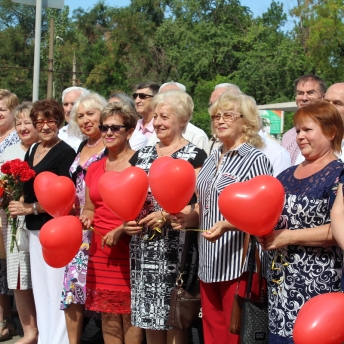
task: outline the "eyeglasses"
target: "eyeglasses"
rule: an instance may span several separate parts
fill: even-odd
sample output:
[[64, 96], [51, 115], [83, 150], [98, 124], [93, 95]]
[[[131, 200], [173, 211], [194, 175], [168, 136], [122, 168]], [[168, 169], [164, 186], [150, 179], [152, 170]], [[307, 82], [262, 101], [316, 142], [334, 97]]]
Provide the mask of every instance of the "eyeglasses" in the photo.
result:
[[122, 128], [127, 128], [126, 126], [122, 125], [99, 125], [99, 130], [103, 133], [107, 133], [109, 129], [113, 133], [117, 132]]
[[39, 129], [43, 128], [44, 125], [47, 124], [49, 128], [53, 127], [57, 125], [57, 120], [38, 120], [40, 121], [35, 121], [34, 124], [35, 128]]
[[147, 94], [143, 93], [133, 93], [133, 95], [132, 95], [134, 100], [138, 97], [142, 100], [144, 100], [148, 98], [154, 97], [154, 95]]
[[244, 116], [240, 114], [236, 114], [231, 112], [227, 112], [222, 114], [216, 114], [212, 116], [211, 117], [211, 118], [214, 123], [219, 122], [221, 117], [222, 117], [225, 122], [234, 122], [240, 118], [241, 118]]

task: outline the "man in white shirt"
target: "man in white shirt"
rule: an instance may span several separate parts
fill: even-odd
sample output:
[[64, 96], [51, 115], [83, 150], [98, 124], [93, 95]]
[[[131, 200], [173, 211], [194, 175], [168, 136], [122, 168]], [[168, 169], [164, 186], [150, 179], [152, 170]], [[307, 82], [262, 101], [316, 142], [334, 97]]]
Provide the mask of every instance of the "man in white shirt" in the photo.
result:
[[65, 142], [69, 145], [76, 151], [77, 151], [80, 144], [82, 140], [82, 135], [80, 131], [80, 136], [76, 136], [70, 133], [69, 123], [71, 111], [76, 101], [80, 96], [84, 96], [90, 93], [89, 91], [83, 88], [74, 86], [68, 88], [63, 91], [62, 96], [62, 102], [64, 110], [65, 119], [66, 125], [59, 130], [59, 138]]
[[[135, 130], [133, 134], [129, 140], [129, 143], [131, 148], [136, 151], [143, 147], [147, 144], [148, 139], [141, 131], [137, 130]], [[120, 101], [129, 106], [130, 106], [135, 109], [135, 104], [132, 98], [128, 95], [122, 92], [118, 92], [111, 94], [109, 97], [109, 103], [114, 102]]]
[[[269, 159], [273, 167], [274, 171], [274, 176], [276, 176], [280, 173], [287, 168], [291, 166], [291, 161], [290, 156], [287, 150], [282, 147], [276, 142], [265, 135], [262, 129], [259, 132], [259, 134], [262, 139], [264, 143], [264, 147], [259, 150], [265, 154]], [[210, 98], [209, 107], [219, 98], [221, 94], [225, 92], [229, 92], [233, 93], [237, 95], [242, 93], [237, 85], [230, 84], [218, 84], [215, 88]], [[220, 142], [216, 142], [216, 144], [211, 148], [213, 149], [221, 144]], [[261, 125], [262, 127], [262, 120]]]
[[[342, 82], [343, 83], [338, 83], [334, 84], [328, 88], [324, 97], [325, 100], [333, 104], [337, 109], [341, 116], [344, 122], [344, 83]], [[297, 158], [295, 165], [299, 164], [304, 161], [304, 157], [300, 152]], [[344, 139], [343, 137], [342, 144], [342, 151], [340, 156], [338, 156], [343, 162], [344, 160]]]

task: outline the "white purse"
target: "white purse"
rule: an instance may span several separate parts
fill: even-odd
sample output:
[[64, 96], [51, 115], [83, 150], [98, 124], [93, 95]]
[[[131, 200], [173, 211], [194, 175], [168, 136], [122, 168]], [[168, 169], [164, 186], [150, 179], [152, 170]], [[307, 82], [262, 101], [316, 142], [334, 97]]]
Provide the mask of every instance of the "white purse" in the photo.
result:
[[24, 252], [28, 252], [29, 250], [29, 233], [27, 229], [25, 227], [25, 216], [18, 216], [17, 221], [17, 227], [16, 240], [18, 248], [18, 250]]

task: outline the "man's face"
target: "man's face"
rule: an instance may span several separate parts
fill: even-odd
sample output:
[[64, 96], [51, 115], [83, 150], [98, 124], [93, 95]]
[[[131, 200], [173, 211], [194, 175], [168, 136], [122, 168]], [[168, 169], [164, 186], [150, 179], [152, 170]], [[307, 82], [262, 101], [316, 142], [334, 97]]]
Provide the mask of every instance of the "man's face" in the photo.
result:
[[342, 117], [342, 118], [344, 122], [344, 83], [338, 83], [340, 84], [335, 84], [330, 87], [329, 88], [326, 93], [324, 99], [328, 101], [334, 105], [335, 106]]
[[297, 107], [299, 108], [310, 105], [313, 100], [319, 99], [323, 99], [324, 95], [321, 91], [320, 88], [319, 84], [315, 81], [311, 80], [304, 82], [299, 82], [296, 88], [296, 92], [295, 99]]
[[134, 98], [134, 99], [136, 111], [142, 116], [149, 114], [152, 111], [150, 106], [152, 99], [153, 95], [152, 91], [148, 88], [142, 88], [144, 89], [140, 89], [136, 90], [134, 94], [138, 95]]
[[74, 104], [76, 101], [80, 96], [81, 92], [79, 91], [70, 91], [72, 92], [68, 92], [65, 96], [63, 102], [65, 120], [68, 124], [70, 119], [70, 114]]

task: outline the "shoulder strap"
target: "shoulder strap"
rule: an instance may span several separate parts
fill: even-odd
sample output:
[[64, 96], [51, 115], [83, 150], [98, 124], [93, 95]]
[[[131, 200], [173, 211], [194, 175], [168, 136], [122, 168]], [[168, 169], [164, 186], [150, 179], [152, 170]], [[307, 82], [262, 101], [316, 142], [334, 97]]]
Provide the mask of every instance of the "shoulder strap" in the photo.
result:
[[39, 143], [34, 143], [30, 146], [29, 153], [29, 157], [31, 155], [33, 147]]

